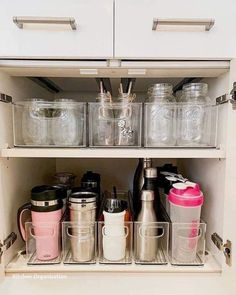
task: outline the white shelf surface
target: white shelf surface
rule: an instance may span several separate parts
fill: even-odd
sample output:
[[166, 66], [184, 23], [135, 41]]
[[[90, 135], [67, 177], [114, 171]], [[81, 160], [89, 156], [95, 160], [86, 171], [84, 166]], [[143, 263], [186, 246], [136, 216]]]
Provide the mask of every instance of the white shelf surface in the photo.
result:
[[0, 153], [0, 157], [5, 158], [147, 158], [145, 157], [154, 158], [225, 158], [226, 155], [224, 149], [212, 148], [26, 148], [17, 147], [13, 148], [5, 148], [1, 149]]
[[6, 274], [9, 275], [19, 273], [82, 273], [80, 272], [86, 273], [90, 272], [91, 273], [109, 272], [118, 273], [222, 273], [219, 265], [216, 261], [214, 257], [210, 255], [206, 258], [206, 262], [204, 266], [173, 266], [169, 264], [165, 265], [136, 265], [135, 263], [124, 265], [115, 265], [107, 264], [107, 265], [96, 263], [97, 264], [73, 265], [64, 265], [63, 263], [52, 265], [27, 265], [27, 260], [22, 255], [18, 255], [10, 262], [6, 268]]

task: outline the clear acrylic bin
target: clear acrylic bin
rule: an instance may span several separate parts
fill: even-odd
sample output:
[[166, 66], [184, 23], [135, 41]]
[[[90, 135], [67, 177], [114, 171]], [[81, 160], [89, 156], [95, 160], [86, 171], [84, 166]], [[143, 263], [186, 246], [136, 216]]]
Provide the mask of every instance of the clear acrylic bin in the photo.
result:
[[13, 105], [14, 146], [47, 147], [53, 146], [58, 147], [71, 147], [86, 146], [86, 104], [64, 99], [57, 101], [46, 101], [38, 99], [33, 99], [33, 100], [18, 102]]
[[94, 147], [105, 146], [130, 147], [128, 146], [137, 147], [141, 146], [142, 114], [142, 103], [108, 103], [89, 103], [89, 145]]
[[123, 226], [121, 223], [106, 224], [103, 222], [98, 222], [98, 241], [99, 259], [99, 263], [104, 264], [132, 264], [132, 252], [133, 222], [124, 222]]
[[216, 147], [217, 114], [217, 106], [200, 104], [198, 103], [193, 104], [179, 103], [145, 103], [144, 108], [144, 143], [145, 147], [170, 147], [174, 146], [185, 147]]
[[168, 263], [168, 253], [169, 231], [169, 223], [165, 222], [154, 222], [150, 223], [134, 222], [134, 259], [136, 264], [155, 264], [160, 265]]
[[199, 266], [204, 265], [205, 259], [205, 245], [206, 223], [171, 223], [170, 226], [171, 241], [170, 244], [170, 260], [172, 265], [188, 265], [192, 266], [194, 265]]
[[96, 244], [97, 234], [96, 236], [97, 228], [97, 223], [92, 223], [80, 224], [73, 222], [62, 222], [62, 240], [63, 264], [91, 264], [96, 263]]
[[60, 264], [61, 260], [61, 223], [52, 223], [38, 222], [33, 224], [32, 222], [25, 222], [26, 236], [26, 255], [28, 260], [27, 264], [30, 265]]

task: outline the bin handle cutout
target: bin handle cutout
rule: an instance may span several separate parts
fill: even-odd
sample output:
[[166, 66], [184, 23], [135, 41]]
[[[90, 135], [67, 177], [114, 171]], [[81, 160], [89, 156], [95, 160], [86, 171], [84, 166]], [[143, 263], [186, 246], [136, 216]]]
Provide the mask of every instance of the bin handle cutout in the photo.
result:
[[[165, 230], [163, 226], [155, 226], [141, 225], [138, 230], [139, 236], [143, 238], [158, 239], [164, 236], [165, 232]], [[155, 230], [162, 229], [162, 234], [158, 235], [146, 235], [142, 233], [145, 232], [146, 229], [150, 230], [155, 229]]]
[[[117, 237], [122, 237], [126, 238], [129, 234], [129, 230], [128, 226], [125, 226], [123, 227], [125, 231], [124, 235], [107, 235], [105, 232], [105, 230], [107, 227], [105, 224], [102, 228], [102, 236], [105, 237], [112, 237], [110, 238]], [[112, 226], [116, 227], [120, 225], [109, 225], [109, 227]]]

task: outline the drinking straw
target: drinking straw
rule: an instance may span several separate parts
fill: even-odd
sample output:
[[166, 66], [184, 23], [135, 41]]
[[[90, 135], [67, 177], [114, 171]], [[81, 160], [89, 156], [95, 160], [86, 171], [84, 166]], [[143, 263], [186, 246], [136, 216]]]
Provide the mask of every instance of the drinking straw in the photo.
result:
[[116, 186], [113, 186], [114, 199], [117, 199], [117, 193]]

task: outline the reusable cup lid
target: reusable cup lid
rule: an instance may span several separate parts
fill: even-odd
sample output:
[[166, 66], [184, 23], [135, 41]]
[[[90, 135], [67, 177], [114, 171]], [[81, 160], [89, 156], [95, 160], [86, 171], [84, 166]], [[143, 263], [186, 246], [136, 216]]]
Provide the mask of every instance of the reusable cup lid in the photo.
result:
[[32, 187], [31, 194], [31, 199], [37, 201], [45, 201], [59, 199], [60, 197], [60, 190], [57, 188], [50, 186], [44, 185], [40, 185], [42, 186], [37, 186], [33, 188]]
[[190, 207], [195, 207], [200, 206], [202, 205], [204, 201], [204, 197], [199, 185], [195, 183], [187, 181], [187, 182], [182, 183], [177, 183], [173, 184], [173, 188], [170, 191], [168, 197], [169, 202], [170, 202], [175, 205], [179, 206]]
[[66, 199], [67, 197], [67, 190], [68, 190], [67, 186], [58, 184], [59, 185], [53, 185], [52, 187], [59, 190], [58, 194], [61, 199]]
[[60, 193], [60, 189], [51, 186], [44, 185], [40, 186], [37, 186], [31, 189], [31, 201], [32, 209], [33, 211], [42, 212], [47, 212], [57, 210], [62, 208], [63, 204], [62, 199]]
[[96, 202], [97, 198], [97, 194], [89, 188], [86, 188], [77, 187], [73, 188], [70, 196], [69, 197], [69, 202], [74, 203], [81, 204], [88, 203], [92, 203]]
[[127, 209], [127, 202], [124, 201], [119, 199], [107, 198], [109, 199], [106, 199], [104, 207], [104, 211], [110, 213], [118, 213], [122, 212]]
[[74, 181], [76, 177], [77, 176], [72, 173], [68, 172], [59, 172], [54, 175], [54, 176], [60, 184], [71, 185], [75, 184], [74, 183]]

